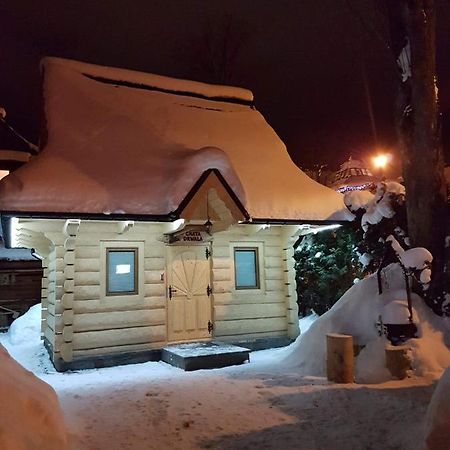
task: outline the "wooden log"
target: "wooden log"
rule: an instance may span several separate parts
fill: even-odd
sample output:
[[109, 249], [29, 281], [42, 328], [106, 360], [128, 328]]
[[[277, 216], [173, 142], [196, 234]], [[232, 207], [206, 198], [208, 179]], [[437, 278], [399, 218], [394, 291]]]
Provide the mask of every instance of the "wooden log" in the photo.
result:
[[333, 381], [337, 383], [353, 383], [353, 340], [352, 336], [348, 335], [330, 333], [326, 335], [327, 345], [327, 377], [329, 381]]
[[284, 303], [272, 303], [262, 304], [254, 303], [252, 304], [217, 305], [216, 305], [214, 309], [215, 314], [214, 315], [216, 321], [226, 320], [245, 319], [267, 318], [282, 317], [286, 317], [286, 308]]
[[[266, 283], [269, 281], [283, 281], [284, 283], [285, 277], [285, 273], [282, 267], [280, 267], [282, 266], [274, 268], [274, 267], [269, 268], [265, 268], [264, 271]], [[283, 263], [280, 259], [280, 264]]]
[[[243, 333], [238, 335], [220, 336], [220, 340], [224, 342], [249, 341], [256, 339], [279, 338], [283, 338], [287, 337], [287, 333], [285, 329], [281, 331], [267, 332]], [[245, 347], [245, 344], [242, 345]]]
[[393, 377], [400, 379], [403, 379], [407, 377], [407, 373], [411, 368], [411, 360], [409, 356], [409, 352], [410, 348], [407, 346], [396, 346], [388, 345], [385, 350], [386, 362], [386, 366]]
[[279, 292], [283, 294], [285, 293], [285, 284], [284, 279], [281, 279], [277, 280], [267, 280], [265, 281], [266, 291], [271, 292]]
[[144, 260], [144, 270], [146, 271], [150, 271], [154, 270], [159, 271], [163, 271], [165, 268], [166, 263], [165, 258], [161, 257], [146, 257]]
[[282, 248], [281, 243], [280, 245], [270, 246], [266, 245], [264, 251], [266, 257], [277, 257], [281, 259], [283, 254], [282, 251], [283, 251]]
[[282, 270], [283, 262], [281, 255], [273, 257], [269, 256], [265, 256], [264, 259], [264, 267], [268, 269], [272, 268]]
[[91, 246], [79, 246], [79, 244], [75, 250], [75, 255], [76, 259], [88, 259], [90, 258], [95, 259], [99, 259], [100, 257], [100, 250], [99, 246], [95, 245]]
[[226, 257], [219, 257], [215, 255], [214, 254], [214, 258], [212, 260], [212, 265], [213, 269], [231, 269], [231, 262], [230, 258]]
[[96, 331], [145, 326], [164, 325], [166, 321], [166, 309], [156, 309], [147, 311], [143, 310], [131, 311], [102, 312], [83, 314], [75, 314], [73, 318], [73, 324], [74, 332]]
[[213, 243], [213, 248], [212, 252], [213, 256], [213, 260], [214, 262], [214, 258], [230, 258], [231, 252], [230, 248], [229, 243], [226, 243], [226, 245], [216, 245], [216, 242]]
[[98, 272], [75, 272], [74, 275], [75, 284], [76, 286], [80, 286], [87, 285], [85, 286], [94, 285], [100, 285], [100, 273]]
[[166, 297], [164, 296], [147, 297], [143, 298], [137, 297], [127, 298], [112, 296], [106, 299], [76, 300], [73, 305], [76, 314], [91, 313], [99, 312], [118, 311], [145, 310], [158, 309], [165, 308], [166, 302]]
[[223, 281], [228, 282], [226, 281], [231, 281], [234, 275], [233, 274], [230, 268], [217, 268], [213, 269], [213, 278], [215, 282], [219, 281]]
[[146, 297], [150, 297], [154, 296], [158, 297], [165, 296], [166, 292], [166, 288], [164, 284], [160, 283], [162, 284], [148, 284], [144, 285], [144, 296]]
[[99, 272], [100, 270], [100, 259], [90, 258], [76, 258], [75, 261], [75, 271], [78, 272]]
[[159, 326], [154, 326], [134, 328], [117, 329], [101, 331], [94, 331], [78, 333], [74, 334], [74, 350], [81, 350], [94, 349], [100, 347], [113, 347], [123, 345], [146, 343], [159, 342], [164, 341], [166, 337], [166, 325], [161, 325]]
[[[238, 304], [242, 305], [247, 304], [279, 303], [286, 304], [286, 298], [283, 292], [254, 293], [249, 290], [244, 290], [229, 292], [220, 292], [219, 293], [215, 282], [213, 286], [214, 305], [223, 305]], [[219, 284], [220, 287], [221, 282]]]
[[164, 272], [163, 270], [159, 271], [153, 271], [155, 270], [151, 271], [145, 271], [144, 274], [144, 283], [147, 284], [163, 284], [164, 282], [162, 278], [162, 273]]
[[83, 350], [75, 350], [73, 353], [75, 358], [90, 357], [100, 355], [115, 354], [113, 353], [135, 352], [152, 349], [158, 349], [166, 346], [168, 344], [164, 341], [158, 341], [160, 342], [155, 342], [139, 344], [121, 345], [110, 347], [99, 347], [91, 349]]
[[223, 336], [237, 335], [270, 332], [279, 332], [280, 335], [287, 332], [287, 320], [285, 316], [280, 318], [262, 318], [237, 320], [223, 321], [215, 321], [215, 333], [216, 337]]

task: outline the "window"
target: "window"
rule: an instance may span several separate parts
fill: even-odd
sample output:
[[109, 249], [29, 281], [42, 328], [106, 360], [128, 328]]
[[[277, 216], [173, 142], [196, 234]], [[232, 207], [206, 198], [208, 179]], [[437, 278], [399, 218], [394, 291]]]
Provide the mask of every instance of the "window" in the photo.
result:
[[137, 268], [138, 266], [138, 248], [107, 248], [106, 253], [106, 295], [137, 294], [138, 290]]
[[236, 289], [259, 289], [260, 286], [259, 275], [258, 248], [252, 248], [234, 248], [234, 255], [235, 277], [235, 283]]

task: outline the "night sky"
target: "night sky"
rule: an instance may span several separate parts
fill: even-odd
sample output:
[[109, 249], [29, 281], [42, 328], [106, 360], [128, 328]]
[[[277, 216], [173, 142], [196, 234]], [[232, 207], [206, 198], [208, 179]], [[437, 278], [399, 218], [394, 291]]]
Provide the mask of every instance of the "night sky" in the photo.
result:
[[[294, 161], [301, 165], [326, 164], [333, 169], [349, 155], [367, 157], [374, 153], [376, 144], [394, 153], [393, 105], [396, 87], [396, 68], [385, 42], [386, 26], [382, 14], [373, 8], [374, 0], [53, 0], [0, 0], [0, 105], [7, 108], [9, 122], [35, 142], [39, 133], [40, 99], [39, 61], [42, 56], [51, 55], [177, 77], [217, 83], [217, 75], [210, 71], [205, 51], [208, 41], [223, 42], [226, 35], [231, 48], [236, 49], [235, 58], [227, 66], [227, 82], [249, 88], [255, 93], [256, 105], [286, 144]], [[438, 0], [438, 70], [441, 105], [444, 116], [444, 144], [447, 160], [450, 160], [450, 1]], [[365, 70], [375, 117], [376, 137], [372, 131], [364, 86], [363, 65]]]

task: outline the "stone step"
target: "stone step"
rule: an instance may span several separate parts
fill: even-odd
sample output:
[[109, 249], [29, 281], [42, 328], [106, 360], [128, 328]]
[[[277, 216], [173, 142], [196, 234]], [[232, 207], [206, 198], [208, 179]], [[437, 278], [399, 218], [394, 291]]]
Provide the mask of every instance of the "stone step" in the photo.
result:
[[211, 341], [209, 342], [198, 342], [170, 345], [162, 349], [161, 360], [176, 367], [180, 368], [186, 371], [190, 371], [202, 369], [207, 369], [218, 368], [242, 364], [250, 359], [249, 355], [250, 351], [249, 349], [232, 345], [218, 341]]

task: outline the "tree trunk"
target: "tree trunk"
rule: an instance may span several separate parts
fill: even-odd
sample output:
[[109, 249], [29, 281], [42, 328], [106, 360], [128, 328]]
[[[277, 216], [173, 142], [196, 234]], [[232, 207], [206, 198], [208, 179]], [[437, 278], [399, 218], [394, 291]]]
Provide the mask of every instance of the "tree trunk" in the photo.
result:
[[446, 186], [445, 182], [436, 74], [435, 11], [434, 0], [388, 0], [392, 50], [398, 62], [401, 78], [397, 106], [397, 128], [399, 145], [402, 154], [403, 172], [406, 190], [407, 212], [409, 234], [412, 246], [423, 246], [430, 250], [434, 257], [433, 265], [434, 279], [443, 272], [445, 263], [445, 240], [447, 221]]

